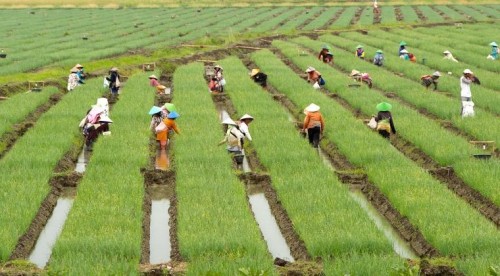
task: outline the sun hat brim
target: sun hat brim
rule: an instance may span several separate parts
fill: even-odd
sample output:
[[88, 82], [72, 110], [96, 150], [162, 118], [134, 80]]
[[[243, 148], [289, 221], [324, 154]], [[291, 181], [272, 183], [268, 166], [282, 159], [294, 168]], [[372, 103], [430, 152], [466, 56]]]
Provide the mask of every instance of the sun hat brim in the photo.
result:
[[153, 106], [148, 113], [150, 115], [151, 115], [161, 112], [161, 108], [157, 106]]
[[171, 103], [165, 103], [163, 106], [167, 111], [172, 112], [177, 112], [175, 105]]
[[313, 103], [311, 103], [311, 104], [307, 106], [304, 110], [304, 111], [309, 112], [316, 112], [320, 110], [320, 106], [317, 105]]
[[177, 112], [174, 111], [170, 112], [167, 116], [167, 118], [171, 119], [175, 119], [179, 117], [180, 116]]
[[251, 115], [247, 114], [245, 114], [238, 120], [242, 120], [249, 119], [254, 120], [254, 119]]
[[222, 121], [221, 124], [231, 125], [236, 126], [237, 124], [230, 118], [228, 117]]
[[390, 111], [392, 109], [392, 105], [386, 102], [382, 102], [378, 104], [377, 103], [376, 109], [379, 111]]

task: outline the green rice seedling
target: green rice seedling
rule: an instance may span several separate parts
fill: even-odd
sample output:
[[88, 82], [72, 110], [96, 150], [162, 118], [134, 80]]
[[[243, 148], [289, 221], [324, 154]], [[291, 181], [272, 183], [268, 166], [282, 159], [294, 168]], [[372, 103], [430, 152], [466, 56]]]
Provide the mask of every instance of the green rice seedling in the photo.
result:
[[[327, 122], [325, 130], [325, 138], [334, 142], [342, 153], [354, 164], [364, 168], [371, 182], [377, 186], [388, 198], [396, 209], [419, 229], [427, 240], [432, 244], [445, 256], [453, 255], [468, 258], [478, 255], [495, 256], [499, 254], [497, 249], [499, 244], [498, 232], [493, 224], [480, 215], [465, 202], [459, 199], [443, 185], [434, 180], [428, 173], [406, 158], [376, 133], [371, 132], [363, 123], [353, 118], [350, 112], [345, 110], [341, 105], [331, 100], [308, 85], [268, 50], [263, 50], [254, 54], [252, 58], [262, 70], [270, 75], [286, 75], [286, 78], [271, 78], [267, 80], [281, 92], [286, 94], [294, 103], [300, 106], [304, 106], [311, 102], [321, 105], [321, 110]], [[274, 41], [273, 46], [284, 48], [285, 42]]]
[[47, 87], [40, 93], [24, 93], [13, 96], [8, 99], [8, 100], [0, 102], [0, 137], [7, 132], [12, 130], [14, 125], [21, 122], [32, 112], [38, 107], [42, 105], [47, 102], [52, 95], [58, 92], [58, 89], [54, 87]]
[[351, 20], [353, 17], [356, 11], [357, 7], [346, 7], [344, 11], [339, 17], [332, 25], [332, 28], [337, 27], [348, 27], [350, 24]]
[[295, 19], [291, 20], [290, 20], [283, 25], [277, 28], [276, 31], [280, 32], [283, 31], [295, 30], [296, 29], [303, 24], [310, 18], [323, 9], [321, 8], [323, 7], [314, 6], [306, 9], [303, 9], [300, 15], [298, 15]]
[[290, 8], [286, 11], [281, 14], [278, 15], [273, 17], [266, 21], [264, 21], [259, 25], [252, 29], [253, 32], [258, 33], [263, 33], [268, 32], [275, 29], [279, 26], [283, 24], [287, 21], [293, 20], [293, 17], [297, 15], [299, 13], [303, 11], [303, 7], [293, 7], [295, 8]]
[[[9, 152], [0, 160], [0, 185], [2, 192], [0, 196], [0, 207], [5, 211], [0, 214], [0, 224], [3, 230], [0, 234], [0, 260], [5, 261], [12, 252], [20, 236], [24, 234], [38, 210], [41, 203], [51, 189], [48, 182], [57, 163], [68, 150], [75, 145], [76, 139], [82, 139], [78, 124], [89, 108], [101, 94], [100, 90], [95, 88], [101, 85], [101, 81], [90, 81], [77, 92], [68, 94], [56, 105], [42, 115], [37, 121], [35, 125], [31, 128], [20, 138], [16, 142]], [[47, 93], [43, 91], [39, 93]]]
[[[250, 113], [255, 119], [250, 127], [253, 138], [252, 144], [257, 152], [260, 160], [268, 170], [280, 200], [294, 224], [296, 230], [304, 241], [312, 256], [326, 259], [330, 256], [348, 261], [354, 255], [363, 255], [367, 261], [378, 266], [371, 266], [373, 273], [387, 273], [391, 265], [404, 262], [393, 253], [389, 243], [375, 227], [367, 216], [349, 194], [347, 187], [339, 182], [334, 173], [322, 164], [321, 158], [297, 132], [282, 107], [248, 77], [248, 72], [239, 59], [233, 57], [222, 60], [220, 64], [225, 68], [225, 76], [228, 81], [226, 92], [231, 98], [232, 102], [239, 114]], [[264, 72], [269, 73], [273, 84], [286, 85], [291, 76], [278, 71], [265, 69]], [[308, 85], [291, 82], [296, 94], [308, 95], [314, 91], [307, 91]], [[343, 266], [351, 273], [360, 273], [360, 268]], [[275, 60], [269, 60], [268, 66], [273, 67], [277, 64]], [[325, 270], [326, 274], [330, 275], [331, 271]]]
[[440, 5], [438, 6], [434, 6], [432, 7], [442, 12], [447, 16], [451, 18], [451, 20], [465, 20], [469, 19], [467, 18], [466, 17], [455, 10], [449, 7], [449, 6]]
[[383, 24], [393, 24], [398, 22], [396, 16], [394, 6], [385, 6], [385, 5], [380, 8], [382, 13], [381, 14], [382, 19], [381, 22]]
[[420, 20], [414, 9], [410, 6], [408, 6], [404, 5], [400, 7], [400, 9], [404, 17], [404, 19], [403, 19], [405, 23], [415, 23], [420, 21]]
[[478, 10], [482, 13], [487, 15], [489, 17], [497, 19], [500, 18], [500, 14], [499, 16], [498, 12], [497, 8], [496, 10], [494, 5], [475, 5], [474, 8]]
[[[374, 86], [386, 91], [396, 93], [397, 96], [410, 103], [418, 108], [423, 108], [442, 119], [451, 120], [455, 126], [476, 138], [482, 140], [496, 140], [500, 135], [499, 129], [491, 128], [489, 126], [494, 125], [496, 120], [496, 116], [486, 111], [476, 107], [476, 117], [470, 118], [462, 119], [460, 115], [460, 100], [455, 100], [443, 95], [436, 93], [427, 93], [427, 90], [421, 85], [394, 74], [376, 66], [354, 57], [351, 53], [338, 49], [335, 54], [345, 56], [345, 58], [336, 58], [336, 64], [342, 69], [349, 72], [353, 69], [369, 72], [374, 80]], [[401, 66], [409, 63], [396, 58], [396, 62], [404, 63]], [[389, 65], [389, 56], [385, 61]], [[334, 37], [331, 43], [335, 44]]]
[[373, 25], [374, 14], [371, 8], [365, 8], [360, 16], [360, 19], [357, 24], [363, 26], [369, 26]]
[[217, 146], [218, 142], [224, 138], [220, 122], [205, 81], [203, 77], [203, 64], [194, 63], [184, 66], [178, 67], [174, 75], [175, 103], [181, 116], [177, 121], [182, 132], [175, 140], [173, 151], [175, 157], [176, 187], [178, 206], [178, 233], [181, 254], [189, 264], [187, 274], [236, 274], [240, 268], [249, 268], [265, 271], [270, 274], [274, 274], [272, 260], [249, 209], [243, 185], [238, 181], [231, 168], [231, 157], [222, 146]]
[[469, 6], [465, 5], [453, 5], [453, 8], [459, 11], [465, 13], [468, 17], [469, 15], [471, 19], [479, 21], [485, 21], [490, 19], [488, 16], [473, 8]]
[[56, 245], [48, 268], [51, 273], [85, 274], [89, 275], [110, 274], [136, 274], [141, 253], [144, 180], [139, 170], [149, 162], [149, 117], [147, 113], [154, 99], [154, 94], [136, 93], [144, 90], [149, 71], [130, 77], [121, 92], [119, 100], [109, 112], [113, 122], [110, 127], [111, 136], [101, 136], [95, 143], [92, 156], [78, 188], [78, 193], [62, 234]]
[[330, 7], [322, 12], [319, 16], [315, 18], [308, 24], [301, 29], [305, 31], [310, 31], [318, 29], [320, 29], [326, 25], [329, 20], [331, 20], [332, 16], [333, 15], [337, 13], [340, 9], [340, 7]]
[[427, 18], [427, 22], [440, 22], [445, 21], [443, 17], [438, 13], [432, 9], [428, 6], [416, 6]]
[[[392, 113], [397, 120], [396, 127], [400, 136], [411, 142], [436, 161], [442, 166], [453, 166], [456, 172], [464, 178], [468, 184], [496, 203], [500, 203], [500, 196], [496, 190], [498, 173], [500, 173], [500, 162], [492, 160], [486, 164], [479, 160], [472, 158], [472, 153], [477, 153], [477, 149], [472, 146], [467, 140], [443, 129], [439, 123], [431, 119], [426, 118], [411, 108], [399, 105]], [[325, 87], [341, 96], [354, 108], [364, 113], [367, 118], [374, 113], [373, 106], [382, 101], [390, 102], [391, 100], [383, 95], [371, 92], [366, 86], [359, 89], [362, 96], [346, 88], [352, 81], [345, 75], [337, 74], [341, 72], [332, 72], [331, 67], [317, 60], [312, 56], [296, 56], [292, 45], [285, 47], [280, 47], [287, 58], [291, 59], [297, 65], [304, 68], [311, 65], [318, 69], [328, 81]], [[312, 50], [320, 46], [322, 41], [315, 41], [305, 38], [300, 38], [295, 41]], [[336, 38], [337, 44], [340, 40]]]

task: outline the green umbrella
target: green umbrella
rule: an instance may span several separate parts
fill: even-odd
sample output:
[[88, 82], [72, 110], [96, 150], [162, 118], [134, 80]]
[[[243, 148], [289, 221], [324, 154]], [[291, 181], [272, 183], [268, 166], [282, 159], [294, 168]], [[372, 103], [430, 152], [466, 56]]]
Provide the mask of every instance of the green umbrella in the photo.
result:
[[168, 110], [170, 112], [175, 112], [177, 111], [175, 105], [171, 103], [165, 103], [164, 106], [164, 108]]
[[392, 105], [386, 102], [382, 102], [378, 104], [377, 103], [376, 109], [379, 111], [390, 111], [392, 109]]

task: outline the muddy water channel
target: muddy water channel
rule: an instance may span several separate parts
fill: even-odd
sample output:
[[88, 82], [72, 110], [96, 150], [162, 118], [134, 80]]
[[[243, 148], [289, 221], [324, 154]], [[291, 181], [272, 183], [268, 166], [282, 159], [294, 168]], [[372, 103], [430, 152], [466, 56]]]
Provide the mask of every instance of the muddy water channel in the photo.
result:
[[[75, 190], [70, 188], [65, 188], [61, 196], [57, 201], [57, 203], [47, 223], [39, 236], [34, 248], [29, 257], [29, 261], [35, 264], [39, 268], [44, 268], [48, 262], [51, 256], [52, 250], [57, 240], [61, 233], [68, 215], [73, 205]], [[79, 155], [78, 160], [75, 167], [75, 171], [79, 173], [84, 173], [89, 159], [89, 155], [87, 151], [83, 150]]]
[[151, 212], [150, 235], [150, 264], [157, 264], [166, 263], [170, 261], [171, 250], [170, 237], [170, 231], [169, 222], [170, 218], [169, 214], [170, 202], [168, 199], [162, 199], [158, 200], [152, 200]]
[[[404, 241], [385, 218], [381, 215], [378, 212], [370, 203], [362, 192], [358, 189], [350, 189], [350, 195], [361, 207], [375, 224], [376, 226], [384, 235], [391, 243], [394, 250], [397, 254], [403, 258], [410, 259], [416, 259], [417, 256], [408, 243]], [[318, 149], [318, 152], [323, 161], [324, 164], [333, 171], [335, 170], [327, 156], [321, 149]]]

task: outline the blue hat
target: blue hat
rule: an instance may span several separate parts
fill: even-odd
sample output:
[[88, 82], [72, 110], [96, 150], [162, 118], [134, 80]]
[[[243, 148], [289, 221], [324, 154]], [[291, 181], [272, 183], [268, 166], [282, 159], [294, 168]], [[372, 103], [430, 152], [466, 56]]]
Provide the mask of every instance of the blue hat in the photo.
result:
[[167, 116], [167, 118], [171, 119], [175, 119], [179, 117], [180, 116], [177, 112], [174, 111], [170, 112]]
[[151, 115], [161, 112], [161, 108], [157, 106], [153, 106], [148, 113], [150, 115]]

